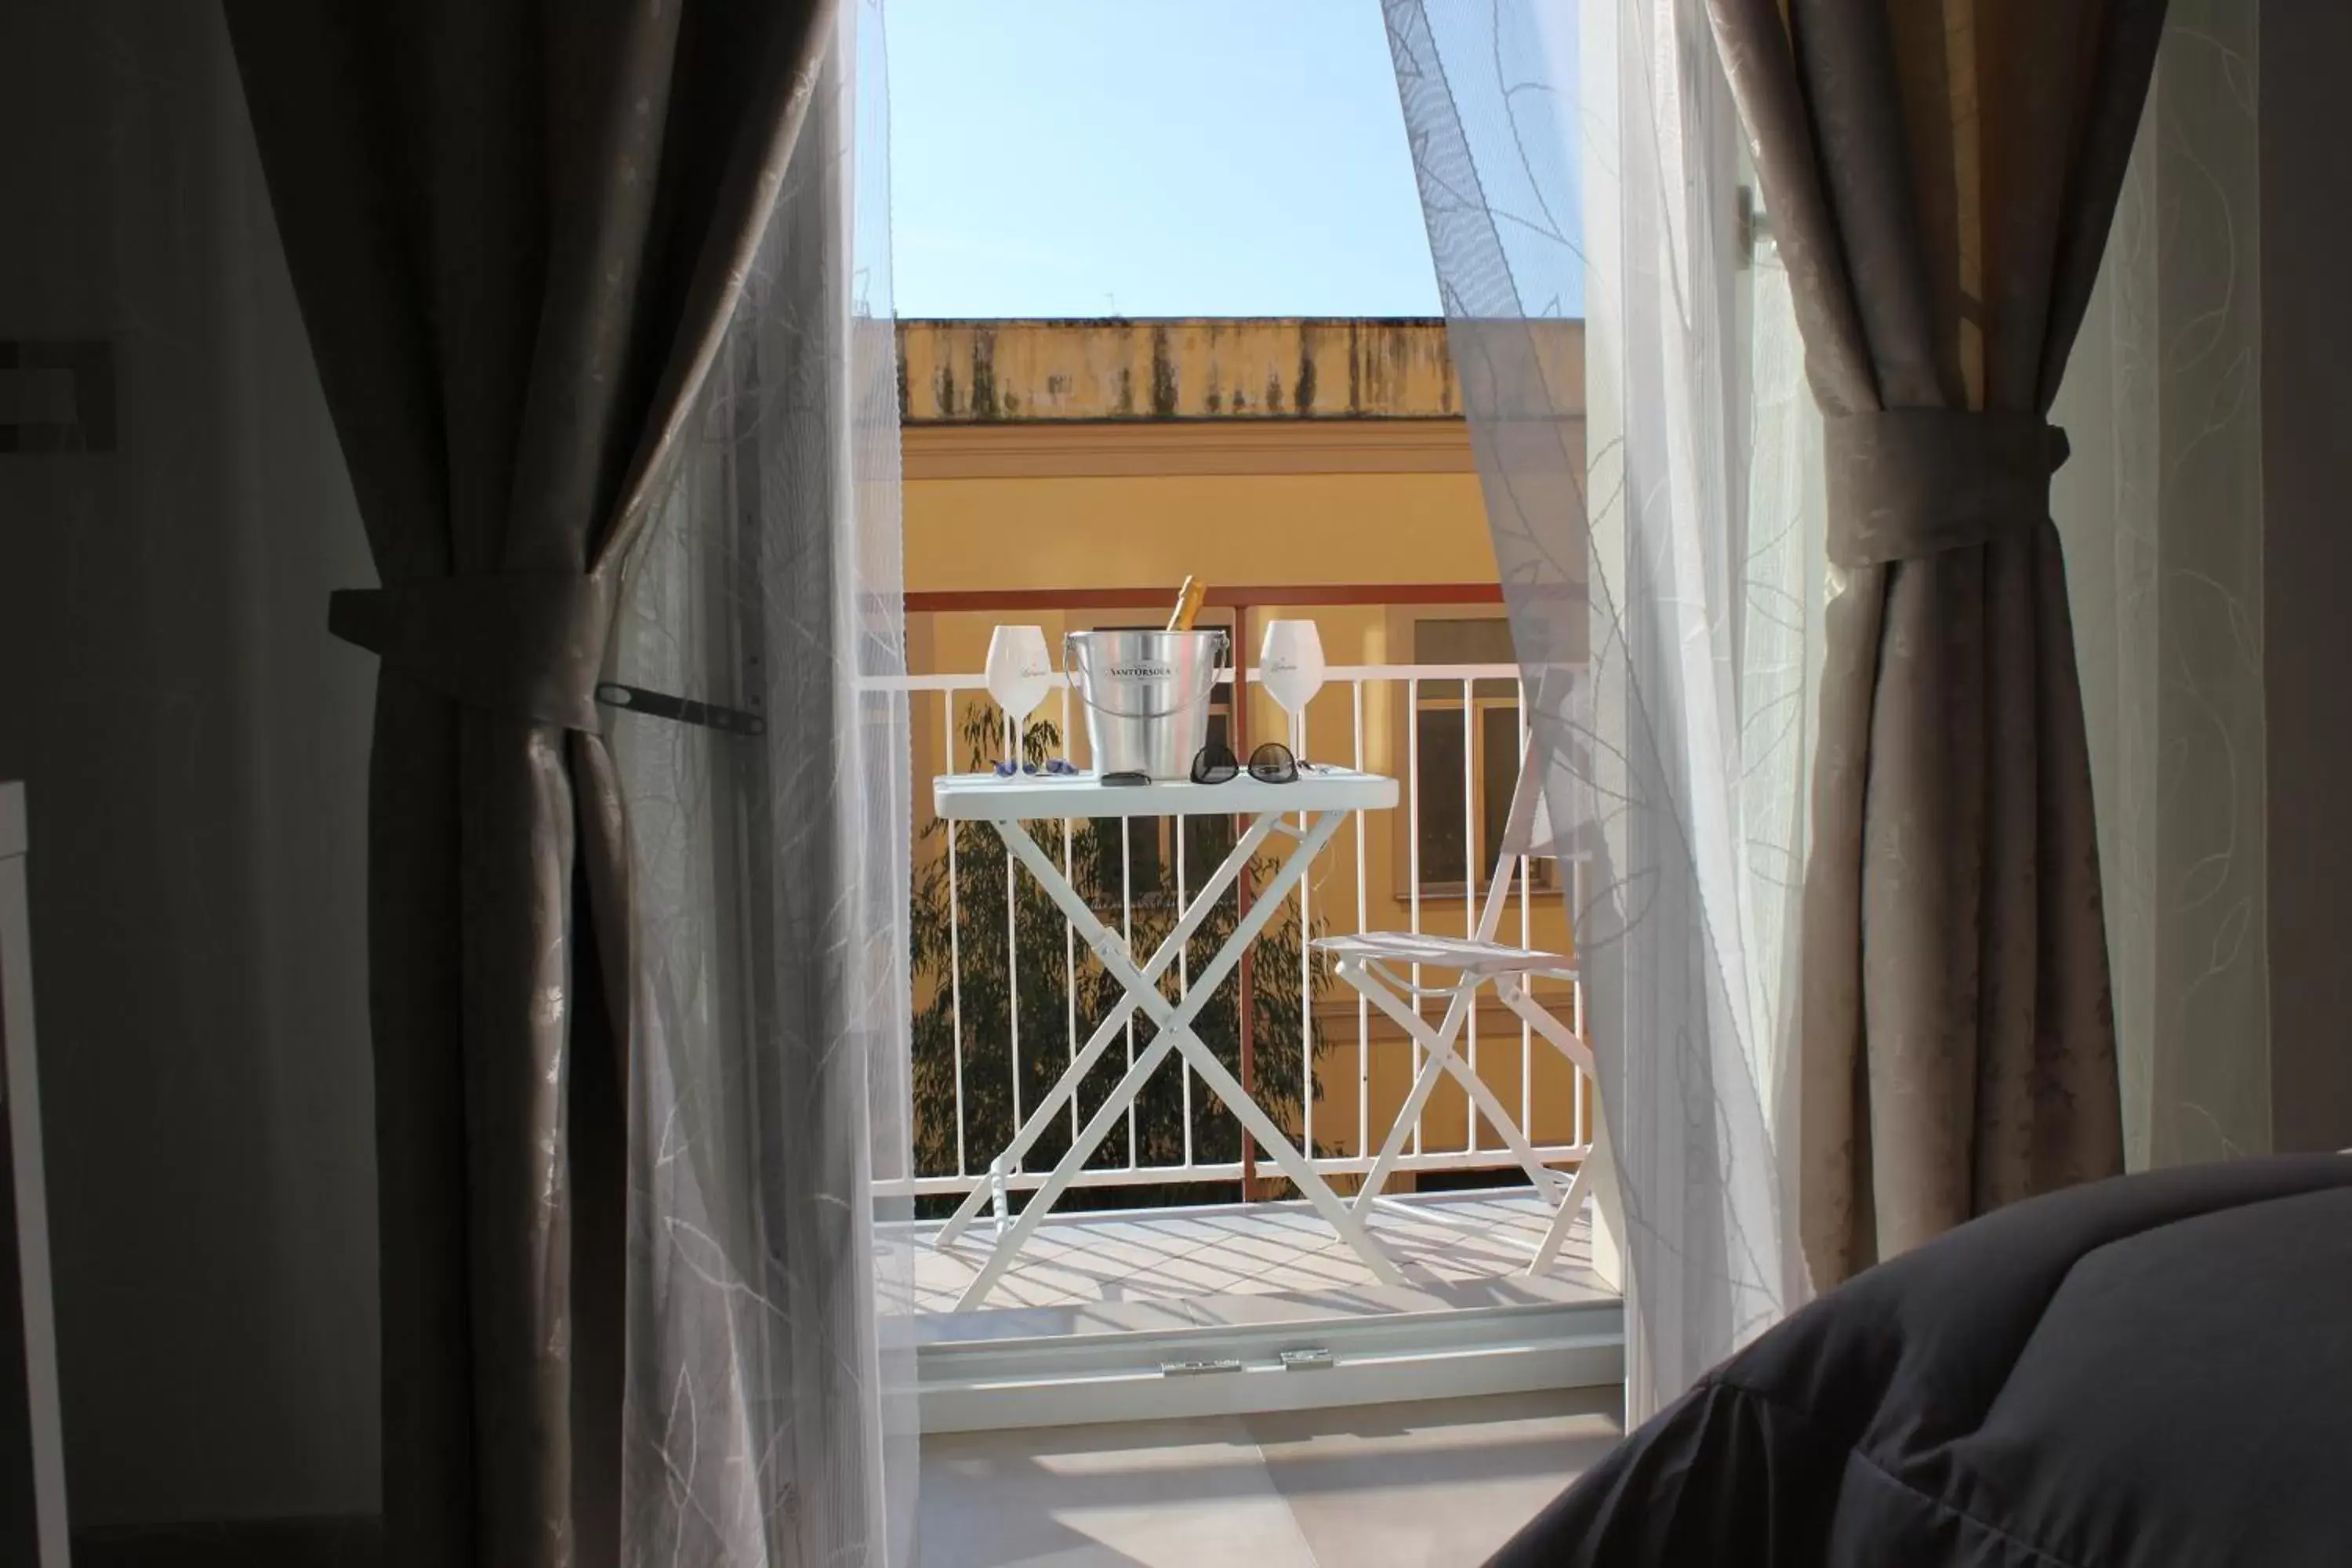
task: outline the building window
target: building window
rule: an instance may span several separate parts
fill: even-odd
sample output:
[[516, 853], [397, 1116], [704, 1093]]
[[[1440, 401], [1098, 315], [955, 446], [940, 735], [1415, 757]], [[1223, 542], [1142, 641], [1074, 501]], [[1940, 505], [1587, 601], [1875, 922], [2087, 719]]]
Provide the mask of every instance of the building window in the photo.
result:
[[[1517, 680], [1509, 678], [1484, 678], [1469, 681], [1423, 679], [1414, 699], [1412, 742], [1417, 752], [1419, 795], [1413, 826], [1418, 835], [1419, 883], [1423, 892], [1461, 892], [1473, 875], [1483, 890], [1501, 851], [1502, 837], [1518, 775], [1521, 744]], [[1507, 621], [1492, 616], [1474, 619], [1421, 619], [1412, 624], [1414, 664], [1516, 666]], [[1538, 885], [1550, 882], [1548, 862], [1535, 863]], [[1465, 864], [1465, 851], [1475, 845], [1475, 866]]]

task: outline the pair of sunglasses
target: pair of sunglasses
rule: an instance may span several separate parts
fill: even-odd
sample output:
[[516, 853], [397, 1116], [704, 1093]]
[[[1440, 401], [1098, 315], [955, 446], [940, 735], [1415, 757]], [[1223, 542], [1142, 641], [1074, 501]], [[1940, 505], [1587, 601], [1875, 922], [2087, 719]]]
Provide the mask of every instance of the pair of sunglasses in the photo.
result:
[[[1252, 778], [1266, 784], [1286, 784], [1297, 782], [1300, 766], [1287, 746], [1271, 742], [1259, 745], [1251, 754], [1245, 770]], [[1222, 743], [1213, 742], [1201, 750], [1192, 762], [1190, 776], [1195, 784], [1218, 784], [1232, 781], [1244, 770], [1234, 752]]]
[[1041, 774], [1053, 775], [1076, 775], [1080, 770], [1066, 760], [1055, 757], [1041, 764], [1025, 761], [1017, 766], [1010, 761], [999, 761], [992, 764], [992, 770], [996, 776], [1009, 779], [1017, 773], [1034, 776]]

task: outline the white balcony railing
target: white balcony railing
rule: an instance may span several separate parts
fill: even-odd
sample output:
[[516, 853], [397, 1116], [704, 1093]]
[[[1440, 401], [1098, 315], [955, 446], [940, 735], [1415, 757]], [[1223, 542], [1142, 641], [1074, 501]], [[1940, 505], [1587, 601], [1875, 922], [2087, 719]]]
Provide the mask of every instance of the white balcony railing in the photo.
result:
[[[1297, 936], [1383, 929], [1459, 936], [1471, 931], [1493, 868], [1488, 823], [1507, 798], [1527, 739], [1523, 688], [1514, 665], [1337, 666], [1297, 737], [1303, 757], [1394, 773], [1403, 785], [1395, 813], [1359, 813], [1297, 890]], [[975, 732], [999, 725], [980, 673], [909, 676], [889, 683], [909, 693], [919, 773], [914, 790], [917, 881], [944, 897], [944, 955], [918, 978], [918, 1008], [951, 1028], [953, 1069], [918, 1077], [916, 1121], [932, 1128], [932, 1158], [913, 1175], [877, 1183], [885, 1195], [961, 1196], [986, 1179], [998, 1140], [977, 1135], [966, 1088], [983, 1058], [1010, 1088], [1010, 1102], [994, 1112], [1008, 1142], [1028, 1087], [1068, 1062], [1092, 1026], [1080, 1016], [1081, 971], [1092, 961], [1062, 920], [1061, 1016], [1048, 1020], [1020, 1005], [1015, 873], [993, 832], [972, 823], [952, 832], [931, 816], [929, 773], [968, 768]], [[1324, 974], [1303, 939], [1281, 950], [1295, 963], [1298, 1017], [1283, 1062], [1245, 1056], [1254, 1087], [1297, 1085], [1287, 1126], [1327, 1177], [1367, 1173], [1422, 1053], [1350, 989]], [[1573, 1163], [1589, 1152], [1591, 1089], [1585, 1080], [1510, 1015], [1471, 1013], [1460, 1048], [1507, 1106], [1545, 1163]], [[1195, 1107], [1208, 1108], [1179, 1058], [1181, 1152], [1149, 1160], [1131, 1110], [1121, 1160], [1116, 1133], [1073, 1184], [1077, 1188], [1246, 1182], [1256, 1163], [1233, 1127], [1238, 1159], [1197, 1148]], [[1511, 1169], [1513, 1159], [1456, 1089], [1428, 1101], [1395, 1168], [1412, 1173]], [[1567, 941], [1563, 896], [1548, 868], [1521, 860], [1505, 940], [1553, 947]], [[1132, 940], [1139, 912], [1154, 907], [1136, 891], [1136, 830], [1118, 830], [1118, 889], [1101, 907]], [[1079, 701], [1066, 687], [1035, 717], [1053, 725], [1053, 752], [1086, 763]], [[971, 908], [964, 861], [975, 854], [1006, 859], [1000, 907]], [[1176, 909], [1188, 900], [1187, 830], [1170, 818], [1158, 827]], [[1042, 1147], [1006, 1177], [1015, 1191], [1039, 1186], [1055, 1161]], [[1040, 842], [1070, 869], [1076, 832], [1038, 824]], [[968, 1005], [969, 993], [1003, 988], [1003, 1007]], [[1570, 993], [1547, 999], [1565, 1012], [1578, 1005]], [[937, 1119], [952, 1117], [952, 1155]], [[1346, 733], [1328, 735], [1337, 712], [1346, 714]], [[1126, 1052], [1130, 1064], [1139, 1045], [1130, 1021]], [[1081, 1108], [1074, 1099], [1069, 1121], [1075, 1137]], [[974, 954], [998, 954], [982, 973]]]

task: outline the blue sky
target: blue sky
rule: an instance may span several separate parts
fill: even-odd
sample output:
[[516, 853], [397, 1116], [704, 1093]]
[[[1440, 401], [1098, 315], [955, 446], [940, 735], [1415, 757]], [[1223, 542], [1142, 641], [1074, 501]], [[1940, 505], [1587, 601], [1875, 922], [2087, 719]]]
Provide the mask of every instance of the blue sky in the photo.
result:
[[888, 0], [894, 301], [899, 316], [1433, 315], [1439, 307], [1378, 0]]

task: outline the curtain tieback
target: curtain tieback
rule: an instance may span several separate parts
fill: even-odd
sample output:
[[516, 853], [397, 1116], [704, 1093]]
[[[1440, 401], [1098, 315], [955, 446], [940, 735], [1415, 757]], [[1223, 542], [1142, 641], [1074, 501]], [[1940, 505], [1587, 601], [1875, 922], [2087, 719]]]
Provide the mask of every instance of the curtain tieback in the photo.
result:
[[2049, 479], [2070, 454], [2064, 432], [2033, 414], [1920, 407], [1865, 412], [1825, 419], [1828, 554], [1832, 563], [1846, 569], [1927, 558], [1944, 552], [1988, 542], [2049, 519]]
[[337, 591], [330, 596], [329, 629], [334, 637], [376, 653], [387, 666], [464, 705], [593, 733], [603, 728], [593, 696], [614, 607], [609, 581], [602, 575], [504, 574], [424, 580], [374, 589]]

